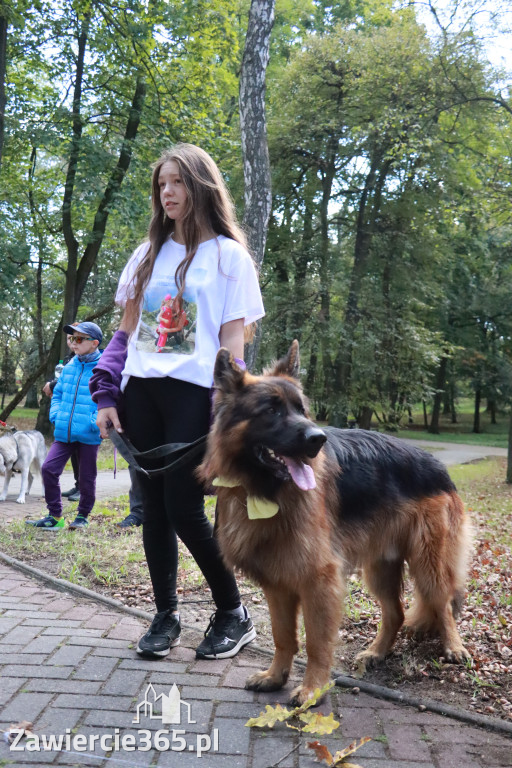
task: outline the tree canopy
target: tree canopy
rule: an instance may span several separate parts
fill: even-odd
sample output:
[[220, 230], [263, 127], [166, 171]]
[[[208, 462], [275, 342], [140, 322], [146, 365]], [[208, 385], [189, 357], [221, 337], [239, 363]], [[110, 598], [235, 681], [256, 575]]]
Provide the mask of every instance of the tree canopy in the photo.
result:
[[[512, 268], [512, 228], [510, 223], [512, 112], [508, 89], [511, 74], [490, 63], [472, 0], [429, 5], [428, 16], [413, 3], [387, 0], [279, 0], [267, 3], [267, 16], [250, 24], [250, 0], [1, 0], [0, 5], [0, 255], [1, 324], [0, 361], [5, 417], [35, 381], [40, 388], [64, 350], [63, 325], [76, 319], [97, 319], [109, 335], [117, 321], [113, 300], [118, 277], [132, 250], [147, 236], [151, 165], [169, 144], [183, 139], [204, 146], [219, 163], [254, 243], [267, 310], [255, 365], [259, 368], [281, 354], [294, 337], [301, 341], [304, 384], [316, 414], [336, 425], [368, 424], [373, 413], [387, 427], [398, 425], [414, 402], [423, 401], [432, 407], [431, 427], [435, 432], [442, 397], [463, 392], [501, 408], [509, 407]], [[271, 54], [257, 94], [249, 63], [263, 59]], [[256, 183], [256, 157], [264, 158], [268, 141], [269, 166]], [[489, 25], [505, 23], [499, 7], [490, 4]], [[268, 130], [250, 109], [266, 107]], [[251, 142], [243, 144], [243, 129], [252, 119]], [[42, 399], [40, 427], [46, 417]]]

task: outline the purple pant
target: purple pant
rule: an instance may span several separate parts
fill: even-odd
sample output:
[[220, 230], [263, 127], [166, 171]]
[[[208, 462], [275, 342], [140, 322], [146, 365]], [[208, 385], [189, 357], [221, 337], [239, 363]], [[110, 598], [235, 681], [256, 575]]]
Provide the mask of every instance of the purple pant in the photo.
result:
[[94, 505], [95, 499], [97, 468], [97, 455], [100, 445], [91, 445], [78, 442], [66, 443], [55, 441], [50, 448], [42, 467], [42, 477], [44, 485], [46, 503], [49, 513], [55, 517], [62, 517], [62, 500], [59, 479], [69, 458], [75, 451], [79, 465], [80, 500], [78, 506], [78, 514], [84, 517], [88, 516]]

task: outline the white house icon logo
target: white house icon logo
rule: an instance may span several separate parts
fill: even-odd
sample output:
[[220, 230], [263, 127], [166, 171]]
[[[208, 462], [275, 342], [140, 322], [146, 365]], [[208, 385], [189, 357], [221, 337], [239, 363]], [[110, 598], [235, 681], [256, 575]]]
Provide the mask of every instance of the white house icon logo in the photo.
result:
[[[149, 716], [150, 719], [161, 719], [163, 724], [181, 724], [181, 715], [182, 707], [187, 711], [187, 721], [189, 724], [197, 722], [191, 719], [191, 706], [186, 702], [181, 700], [180, 692], [176, 684], [173, 684], [168, 695], [161, 693], [158, 696], [151, 682], [147, 687], [143, 700], [138, 704], [137, 708], [136, 715], [132, 722], [137, 724], [140, 723], [140, 715]], [[154, 705], [159, 701], [160, 703], [162, 714], [154, 714]]]

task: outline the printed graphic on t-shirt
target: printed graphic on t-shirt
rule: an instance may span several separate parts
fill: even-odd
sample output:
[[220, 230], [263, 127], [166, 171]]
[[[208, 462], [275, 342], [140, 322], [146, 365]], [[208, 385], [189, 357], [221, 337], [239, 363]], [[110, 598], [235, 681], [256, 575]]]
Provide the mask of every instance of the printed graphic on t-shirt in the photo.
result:
[[135, 347], [140, 351], [148, 353], [170, 353], [191, 355], [194, 351], [197, 315], [197, 303], [192, 300], [194, 291], [186, 290], [183, 298], [179, 301], [177, 297], [178, 289], [173, 281], [169, 286], [169, 279], [152, 279], [145, 294], [140, 324]]

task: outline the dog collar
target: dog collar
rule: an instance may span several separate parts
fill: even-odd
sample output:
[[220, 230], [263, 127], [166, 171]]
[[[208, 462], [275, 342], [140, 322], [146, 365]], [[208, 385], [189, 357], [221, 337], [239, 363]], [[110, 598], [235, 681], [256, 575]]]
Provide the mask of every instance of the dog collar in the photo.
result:
[[[279, 510], [279, 505], [274, 502], [259, 497], [247, 495], [247, 511], [249, 519], [266, 519], [275, 516]], [[242, 487], [240, 483], [229, 480], [223, 477], [217, 477], [212, 481], [212, 485], [216, 487], [225, 487], [229, 488]]]

